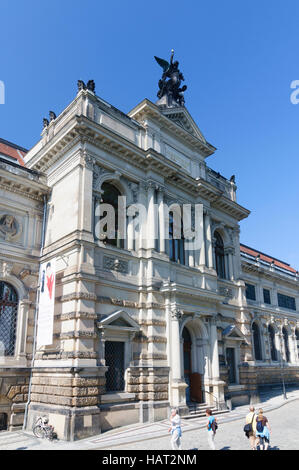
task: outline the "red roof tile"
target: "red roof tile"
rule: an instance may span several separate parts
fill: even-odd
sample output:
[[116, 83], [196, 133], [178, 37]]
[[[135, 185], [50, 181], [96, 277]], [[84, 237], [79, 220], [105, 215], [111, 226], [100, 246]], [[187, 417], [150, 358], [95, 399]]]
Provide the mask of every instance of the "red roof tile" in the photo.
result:
[[27, 150], [3, 139], [0, 139], [0, 156], [2, 154], [11, 158], [15, 159], [17, 163], [18, 163], [22, 166], [25, 166], [24, 157], [27, 152]]
[[275, 266], [289, 271], [295, 274], [296, 270], [293, 268], [287, 263], [283, 262], [263, 253], [242, 244], [240, 244], [240, 251], [255, 257], [260, 256], [260, 259], [270, 264], [273, 262]]

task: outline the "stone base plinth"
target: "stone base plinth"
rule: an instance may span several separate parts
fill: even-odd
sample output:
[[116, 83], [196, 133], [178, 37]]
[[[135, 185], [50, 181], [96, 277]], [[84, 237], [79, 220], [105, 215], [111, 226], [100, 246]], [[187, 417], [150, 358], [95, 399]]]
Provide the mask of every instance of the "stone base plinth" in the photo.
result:
[[50, 405], [31, 402], [28, 411], [28, 417], [26, 429], [30, 432], [38, 417], [46, 415], [49, 420], [49, 424], [53, 426], [54, 430], [57, 434], [58, 439], [63, 440], [72, 441], [96, 435], [101, 433], [100, 416], [100, 409], [96, 406], [76, 408], [78, 407], [66, 407], [49, 404]]

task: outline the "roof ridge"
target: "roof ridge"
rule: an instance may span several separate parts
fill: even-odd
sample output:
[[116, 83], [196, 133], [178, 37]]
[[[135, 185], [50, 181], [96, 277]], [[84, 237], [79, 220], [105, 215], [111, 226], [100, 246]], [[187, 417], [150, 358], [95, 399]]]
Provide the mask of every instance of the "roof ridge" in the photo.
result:
[[28, 149], [24, 149], [26, 148], [20, 146], [16, 144], [6, 140], [0, 137], [0, 143], [2, 143], [18, 150], [20, 150], [26, 153], [28, 152]]

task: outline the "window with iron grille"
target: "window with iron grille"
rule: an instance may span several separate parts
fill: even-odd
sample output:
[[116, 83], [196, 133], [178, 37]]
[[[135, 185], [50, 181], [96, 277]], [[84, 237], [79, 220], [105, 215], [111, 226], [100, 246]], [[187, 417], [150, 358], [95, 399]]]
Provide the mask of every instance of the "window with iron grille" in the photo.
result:
[[279, 293], [277, 294], [278, 298], [278, 303], [279, 307], [290, 309], [295, 311], [296, 309], [296, 305], [295, 298], [282, 294]]
[[124, 347], [125, 343], [116, 341], [105, 341], [105, 362], [108, 369], [106, 373], [106, 391], [124, 391], [125, 384], [124, 377], [125, 368], [124, 367]]
[[255, 286], [247, 283], [245, 283], [246, 291], [246, 298], [250, 300], [256, 300], [256, 297]]
[[271, 304], [270, 291], [267, 289], [263, 289], [263, 293], [264, 301], [265, 304]]
[[18, 297], [16, 292], [14, 288], [10, 285], [0, 280], [0, 356], [13, 356], [15, 350], [16, 328], [17, 319], [18, 301]]

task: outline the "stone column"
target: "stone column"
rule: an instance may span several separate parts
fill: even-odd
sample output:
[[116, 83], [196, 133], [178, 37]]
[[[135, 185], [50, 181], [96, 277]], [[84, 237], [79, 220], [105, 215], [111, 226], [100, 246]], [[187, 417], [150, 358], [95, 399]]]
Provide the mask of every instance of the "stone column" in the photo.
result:
[[205, 224], [205, 215], [203, 218], [203, 233], [202, 242], [200, 250], [199, 259], [199, 265], [201, 266], [205, 266], [206, 264], [206, 246], [205, 239], [206, 235]]
[[212, 268], [213, 268], [213, 254], [212, 237], [211, 226], [210, 211], [206, 211], [205, 216], [205, 236], [206, 240], [207, 260], [207, 267]]
[[94, 200], [94, 235], [95, 239], [99, 240], [100, 238], [100, 212], [101, 196], [100, 194], [96, 194]]
[[229, 273], [229, 278], [232, 282], [234, 280], [234, 276], [233, 261], [233, 252], [234, 251], [230, 250], [228, 252], [228, 257]]
[[159, 222], [159, 250], [161, 253], [165, 253], [165, 228], [166, 230], [165, 223], [164, 200], [164, 195], [163, 188], [159, 187], [158, 190], [158, 202]]
[[134, 248], [134, 220], [133, 216], [128, 216], [127, 219], [128, 220], [127, 227], [127, 249], [129, 250], [133, 250]]
[[140, 182], [139, 185], [138, 200], [138, 204], [141, 206], [139, 212], [139, 240], [138, 247], [139, 249], [143, 249], [147, 247], [146, 243], [147, 241], [147, 228], [146, 224], [147, 220], [146, 214], [147, 208], [147, 196], [146, 191], [147, 187], [144, 183]]
[[183, 375], [182, 370], [181, 352], [180, 331], [180, 321], [182, 316], [182, 312], [175, 308], [171, 309], [171, 362], [172, 380], [171, 384], [172, 392], [172, 401], [171, 406], [178, 407], [182, 407], [185, 413], [186, 407], [186, 399], [185, 392], [187, 385], [184, 380], [182, 376]]
[[220, 376], [219, 369], [219, 365], [218, 348], [217, 329], [216, 324], [216, 320], [213, 318], [211, 321], [211, 353], [212, 369], [212, 373], [213, 379], [219, 380], [219, 374]]
[[218, 346], [217, 329], [216, 322], [216, 318], [212, 318], [210, 325], [211, 354], [212, 370], [212, 376], [213, 394], [217, 401], [217, 405], [219, 409], [225, 408], [224, 391], [224, 387], [225, 383], [220, 380], [219, 357]]
[[24, 299], [19, 302], [18, 314], [17, 319], [17, 324], [16, 347], [16, 355], [18, 360], [22, 359], [22, 358], [26, 359], [26, 344], [27, 332], [28, 320], [29, 308], [31, 301]]
[[154, 183], [150, 182], [148, 185], [148, 206], [147, 229], [147, 248], [150, 249], [155, 249], [156, 245], [156, 237], [157, 239], [156, 232], [157, 234], [155, 207], [155, 187]]
[[292, 329], [290, 334], [289, 335], [289, 342], [290, 356], [290, 360], [292, 364], [296, 364], [297, 360], [297, 342], [296, 338], [295, 331], [296, 330]]

